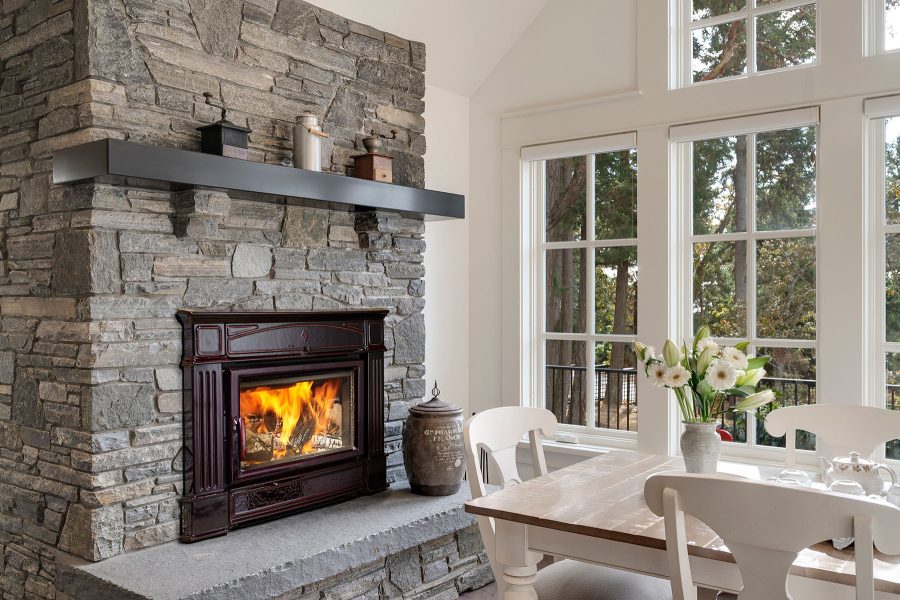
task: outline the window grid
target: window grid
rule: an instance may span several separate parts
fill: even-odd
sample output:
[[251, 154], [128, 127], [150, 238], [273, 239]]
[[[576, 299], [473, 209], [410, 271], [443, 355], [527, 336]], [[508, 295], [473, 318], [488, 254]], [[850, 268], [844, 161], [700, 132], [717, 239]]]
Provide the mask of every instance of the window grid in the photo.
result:
[[[546, 160], [535, 160], [531, 162], [530, 173], [534, 198], [535, 214], [539, 216], [535, 221], [535, 237], [538, 241], [538, 265], [534, 279], [539, 282], [535, 308], [538, 312], [538, 331], [535, 356], [536, 385], [539, 398], [538, 406], [547, 407], [546, 389], [547, 342], [554, 341], [582, 342], [585, 353], [586, 384], [584, 392], [586, 399], [585, 425], [559, 424], [563, 430], [567, 428], [593, 436], [635, 443], [638, 432], [597, 427], [596, 405], [592, 400], [597, 393], [595, 377], [591, 376], [596, 368], [596, 343], [630, 343], [637, 341], [637, 332], [630, 334], [600, 333], [596, 331], [596, 254], [598, 249], [633, 246], [637, 248], [639, 238], [596, 239], [595, 180], [596, 154], [636, 150], [633, 146], [587, 153], [584, 157], [587, 172], [585, 192], [585, 240], [547, 242], [546, 217], [547, 213]], [[577, 333], [549, 332], [547, 325], [547, 312], [546, 273], [548, 250], [581, 249], [585, 254], [584, 285], [586, 289], [584, 329]]]
[[[747, 0], [743, 9], [734, 12], [693, 20], [692, 0], [679, 0], [684, 3], [681, 10], [683, 38], [680, 43], [682, 59], [680, 78], [682, 85], [694, 85], [757, 75], [761, 72], [769, 72], [786, 70], [818, 64], [819, 50], [818, 0], [787, 0], [770, 4], [758, 5], [758, 0]], [[812, 4], [816, 7], [816, 31], [815, 58], [809, 63], [759, 71], [757, 67], [757, 41], [756, 37], [757, 19], [761, 16], [799, 8]], [[693, 51], [692, 47], [694, 32], [705, 28], [730, 23], [734, 21], [741, 21], [745, 22], [746, 72], [740, 75], [715, 78], [705, 82], [693, 80]], [[874, 0], [881, 2], [880, 19], [882, 26], [881, 40], [884, 39], [883, 27], [885, 10], [884, 5], [885, 0]]]
[[[713, 336], [714, 341], [722, 345], [731, 345], [746, 340], [750, 342], [747, 352], [755, 354], [758, 348], [812, 349], [815, 353], [817, 340], [770, 338], [759, 337], [757, 331], [757, 254], [759, 242], [780, 239], [816, 238], [816, 228], [769, 230], [757, 230], [757, 133], [748, 133], [747, 138], [747, 181], [746, 185], [747, 217], [746, 231], [715, 234], [694, 234], [693, 142], [689, 142], [690, 148], [687, 172], [682, 174], [686, 178], [685, 229], [688, 233], [684, 270], [688, 275], [684, 301], [685, 319], [687, 326], [686, 337], [694, 335], [694, 292], [693, 265], [696, 243], [744, 241], [747, 245], [746, 259], [747, 265], [746, 321], [747, 337], [731, 337]], [[734, 442], [734, 446], [765, 448], [757, 444], [757, 418], [746, 418], [746, 443]], [[818, 128], [815, 127], [816, 139], [818, 144]], [[815, 214], [818, 221], [818, 201]], [[780, 131], [775, 129], [764, 132]]]

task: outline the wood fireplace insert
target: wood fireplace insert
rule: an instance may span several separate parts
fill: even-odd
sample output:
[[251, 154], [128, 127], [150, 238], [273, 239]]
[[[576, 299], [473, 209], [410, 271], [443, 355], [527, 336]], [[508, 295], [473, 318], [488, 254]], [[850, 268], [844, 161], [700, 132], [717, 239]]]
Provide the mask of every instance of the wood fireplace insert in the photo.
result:
[[384, 321], [387, 310], [312, 312], [263, 311], [245, 312], [178, 311], [183, 328], [184, 430], [184, 492], [182, 500], [181, 541], [191, 542], [227, 533], [232, 528], [387, 489], [383, 415]]

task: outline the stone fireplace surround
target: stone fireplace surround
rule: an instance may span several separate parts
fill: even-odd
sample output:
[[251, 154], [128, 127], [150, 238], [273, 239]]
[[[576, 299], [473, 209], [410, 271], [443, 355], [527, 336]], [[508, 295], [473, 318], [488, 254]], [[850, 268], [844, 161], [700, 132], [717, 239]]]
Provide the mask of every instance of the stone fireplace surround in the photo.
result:
[[[397, 184], [423, 185], [425, 47], [340, 17], [297, 0], [7, 0], [0, 4], [0, 464], [0, 590], [4, 598], [71, 598], [55, 588], [60, 569], [73, 556], [95, 562], [173, 540], [178, 536], [182, 432], [179, 309], [316, 309], [386, 308], [385, 439], [389, 480], [402, 480], [401, 428], [408, 408], [424, 396], [424, 222], [385, 212], [356, 213], [294, 206], [268, 198], [199, 190], [172, 191], [143, 181], [52, 186], [52, 151], [97, 139], [114, 138], [194, 150], [200, 146], [195, 126], [218, 119], [218, 110], [203, 104], [202, 92], [210, 90], [236, 124], [250, 126], [250, 160], [289, 165], [292, 121], [304, 109], [318, 114], [331, 137], [323, 149], [325, 169], [342, 175], [367, 132], [400, 132], [390, 144]], [[484, 574], [484, 555], [467, 543], [475, 558], [461, 559], [463, 532], [443, 531], [458, 547], [437, 556], [446, 574], [461, 566]], [[417, 555], [421, 586], [408, 588], [423, 598], [456, 592], [428, 588], [424, 564], [437, 573], [428, 539], [403, 550]]]

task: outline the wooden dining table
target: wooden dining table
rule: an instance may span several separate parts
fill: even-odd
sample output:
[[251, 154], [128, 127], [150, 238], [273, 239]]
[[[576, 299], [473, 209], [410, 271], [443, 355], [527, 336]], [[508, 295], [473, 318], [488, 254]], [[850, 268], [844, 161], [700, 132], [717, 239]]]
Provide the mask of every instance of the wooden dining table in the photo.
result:
[[[679, 458], [613, 450], [522, 483], [506, 487], [466, 503], [466, 512], [495, 519], [495, 558], [502, 566], [506, 585], [502, 600], [537, 598], [531, 586], [535, 576], [537, 562], [545, 555], [568, 558], [668, 578], [665, 536], [663, 519], [650, 511], [643, 497], [644, 483], [651, 474], [669, 471], [684, 471], [683, 461]], [[853, 549], [836, 550], [830, 542], [823, 542], [803, 551], [793, 565], [789, 587], [799, 598], [834, 599], [855, 599]], [[706, 526], [688, 515], [686, 525], [692, 574], [697, 585], [709, 588], [737, 592], [742, 586], [740, 574], [732, 556], [720, 538]], [[900, 556], [890, 557], [876, 553], [875, 576], [876, 598], [900, 600]], [[719, 472], [762, 480], [778, 474], [779, 468], [720, 461]], [[777, 514], [778, 506], [771, 506], [773, 515]]]

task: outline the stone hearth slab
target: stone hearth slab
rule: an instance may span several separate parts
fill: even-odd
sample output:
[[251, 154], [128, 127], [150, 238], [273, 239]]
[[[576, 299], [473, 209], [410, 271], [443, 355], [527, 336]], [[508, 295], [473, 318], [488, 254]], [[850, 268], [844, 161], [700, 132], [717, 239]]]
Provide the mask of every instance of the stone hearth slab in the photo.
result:
[[463, 503], [470, 497], [466, 484], [456, 495], [442, 497], [425, 497], [412, 494], [405, 481], [382, 493], [230, 532], [227, 536], [189, 544], [171, 542], [94, 563], [71, 560], [60, 568], [57, 583], [60, 590], [74, 597], [95, 600], [255, 600], [269, 599], [328, 579], [471, 526], [475, 520], [463, 511]]

